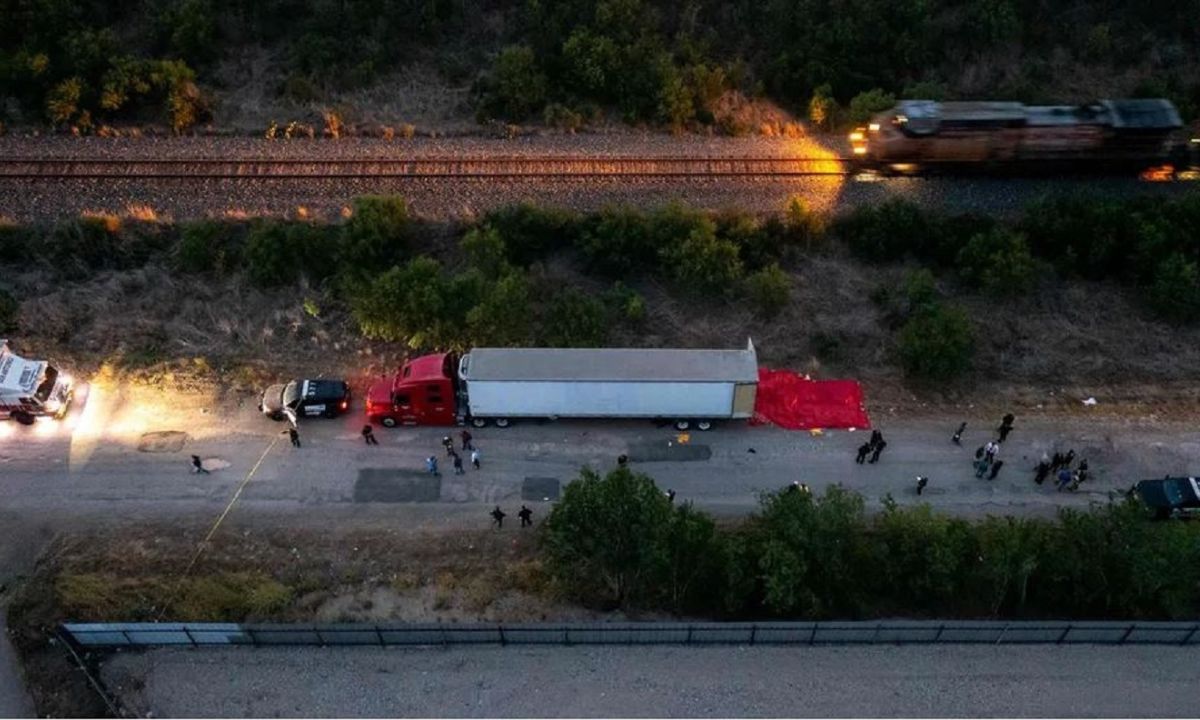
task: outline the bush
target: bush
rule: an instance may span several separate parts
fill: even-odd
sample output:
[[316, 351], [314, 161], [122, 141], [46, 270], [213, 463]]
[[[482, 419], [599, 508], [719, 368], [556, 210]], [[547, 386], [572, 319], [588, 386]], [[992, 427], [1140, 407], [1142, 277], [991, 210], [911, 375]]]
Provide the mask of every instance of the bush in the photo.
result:
[[484, 290], [480, 302], [467, 312], [466, 319], [471, 343], [477, 346], [523, 346], [528, 344], [531, 326], [532, 308], [528, 283], [524, 276], [516, 272], [510, 272]]
[[928, 380], [950, 380], [962, 374], [969, 368], [974, 350], [974, 339], [971, 324], [965, 312], [960, 308], [951, 306], [947, 307], [936, 304], [913, 314], [901, 329], [898, 338], [898, 348], [902, 366], [907, 373], [915, 377]]
[[1036, 265], [1023, 235], [1003, 228], [996, 228], [990, 232], [974, 235], [959, 252], [957, 266], [964, 282], [973, 287], [980, 288], [994, 295], [1010, 297], [1026, 293], [1032, 289], [1036, 276]]
[[546, 103], [546, 77], [539, 67], [534, 51], [529, 46], [511, 45], [504, 48], [497, 57], [491, 73], [486, 82], [483, 103], [490, 112], [511, 120], [522, 120], [541, 109]]
[[554, 208], [544, 208], [526, 203], [502, 207], [487, 214], [481, 224], [497, 229], [505, 245], [507, 258], [514, 265], [522, 267], [544, 260], [555, 252], [575, 245], [579, 236], [581, 223], [578, 217], [571, 212]]
[[352, 215], [342, 228], [341, 246], [338, 255], [338, 262], [341, 272], [350, 276], [369, 276], [393, 267], [403, 262], [407, 256], [411, 242], [412, 226], [407, 205], [403, 198], [392, 196], [365, 196], [354, 199]]
[[646, 314], [645, 302], [640, 294], [618, 281], [606, 293], [605, 302], [609, 309], [612, 316], [623, 319], [631, 325], [638, 326], [644, 322]]
[[924, 256], [926, 249], [936, 245], [940, 231], [935, 220], [919, 207], [902, 200], [891, 200], [875, 207], [863, 206], [835, 220], [835, 232], [840, 239], [845, 242], [856, 256], [868, 262], [883, 263], [900, 261], [910, 254], [919, 257]]
[[16, 330], [17, 326], [17, 317], [20, 305], [16, 298], [6, 290], [0, 289], [0, 334]]
[[637, 275], [651, 273], [658, 269], [658, 257], [649, 222], [643, 214], [631, 209], [616, 209], [608, 208], [588, 218], [578, 239], [578, 248], [588, 270], [616, 279], [626, 279]]
[[684, 238], [662, 246], [661, 260], [665, 273], [682, 288], [690, 292], [724, 295], [734, 292], [744, 272], [737, 245], [730, 241], [717, 239], [715, 225], [706, 219], [703, 223], [696, 227]]
[[394, 267], [376, 278], [352, 296], [352, 310], [363, 334], [369, 338], [391, 341], [405, 341], [412, 347], [448, 347], [462, 343], [461, 330], [465, 321], [464, 317], [451, 311], [455, 298], [461, 297], [463, 293], [451, 292], [451, 286], [443, 274], [440, 264], [431, 258], [422, 256], [414, 259], [402, 267]]
[[295, 282], [298, 278], [300, 269], [295, 251], [288, 242], [287, 229], [283, 223], [276, 221], [259, 221], [254, 224], [247, 236], [244, 252], [247, 273], [253, 283], [261, 287], [275, 287]]
[[478, 270], [484, 277], [492, 279], [498, 278], [508, 270], [506, 259], [507, 252], [504, 241], [498, 231], [493, 227], [484, 225], [473, 228], [465, 234], [460, 244], [462, 249], [466, 255], [469, 266]]
[[808, 118], [814, 127], [823, 131], [830, 131], [838, 121], [838, 115], [840, 111], [837, 101], [833, 98], [831, 86], [827, 84], [817, 88], [808, 103]]
[[180, 224], [180, 239], [175, 258], [175, 266], [179, 271], [187, 273], [213, 273], [222, 274], [234, 268], [239, 264], [237, 249], [231, 238], [234, 229], [229, 224], [212, 221], [198, 221]]
[[758, 314], [765, 318], [772, 318], [779, 314], [789, 301], [791, 285], [789, 278], [777, 264], [772, 264], [754, 273], [747, 278], [747, 288], [748, 294]]
[[678, 610], [703, 604], [712, 594], [715, 579], [716, 529], [712, 519], [685, 506], [675, 509], [650, 478], [621, 467], [604, 477], [585, 467], [578, 479], [568, 484], [543, 525], [540, 539], [548, 570], [571, 594], [589, 604], [605, 607], [653, 606], [662, 603]]
[[849, 104], [849, 120], [856, 125], [864, 125], [875, 114], [894, 107], [896, 103], [895, 96], [878, 88], [860, 93], [852, 98]]
[[1152, 282], [1144, 290], [1146, 300], [1152, 310], [1160, 316], [1176, 323], [1191, 323], [1200, 320], [1200, 271], [1196, 262], [1188, 259], [1180, 253], [1175, 253], [1159, 263]]
[[609, 329], [609, 319], [607, 310], [603, 302], [573, 288], [566, 288], [553, 296], [546, 309], [541, 325], [541, 344], [551, 347], [602, 347], [607, 340]]
[[84, 217], [77, 220], [65, 221], [56, 225], [45, 242], [46, 246], [43, 255], [52, 261], [55, 267], [66, 277], [73, 279], [83, 279], [98, 270], [124, 267], [128, 262], [126, 251], [119, 236], [120, 222], [116, 218], [102, 217]]

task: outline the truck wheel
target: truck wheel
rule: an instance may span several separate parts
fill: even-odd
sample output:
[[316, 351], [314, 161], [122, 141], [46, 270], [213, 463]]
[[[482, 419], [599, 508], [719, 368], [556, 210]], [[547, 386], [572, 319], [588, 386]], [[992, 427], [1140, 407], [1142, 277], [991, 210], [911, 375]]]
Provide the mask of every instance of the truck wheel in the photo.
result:
[[397, 421], [391, 417], [383, 417], [380, 422], [383, 426], [389, 428], [393, 428], [397, 425]]
[[498, 428], [507, 428], [510, 424], [509, 419], [505, 418], [495, 418], [495, 423]]
[[675, 429], [682, 431], [687, 431], [690, 427], [690, 421], [686, 420], [677, 420], [674, 424]]
[[487, 426], [488, 422], [487, 418], [477, 417], [472, 417], [471, 422], [472, 426], [476, 428], [482, 428]]
[[713, 428], [713, 422], [708, 420], [699, 420], [696, 424], [697, 429], [701, 431], [707, 431]]
[[34, 416], [32, 414], [22, 411], [16, 411], [11, 414], [11, 417], [17, 422], [23, 425], [29, 426], [34, 424], [35, 420]]

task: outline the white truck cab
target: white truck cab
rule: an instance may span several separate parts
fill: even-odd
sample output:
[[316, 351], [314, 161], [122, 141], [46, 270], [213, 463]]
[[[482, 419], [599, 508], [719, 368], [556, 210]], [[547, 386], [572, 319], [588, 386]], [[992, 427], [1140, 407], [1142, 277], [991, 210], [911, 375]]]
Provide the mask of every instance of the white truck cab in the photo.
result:
[[46, 361], [27, 360], [18, 356], [11, 351], [6, 340], [0, 338], [0, 419], [12, 419], [24, 424], [32, 424], [37, 416], [46, 416], [60, 419], [66, 415], [73, 397], [73, 382], [71, 377], [60, 372]]

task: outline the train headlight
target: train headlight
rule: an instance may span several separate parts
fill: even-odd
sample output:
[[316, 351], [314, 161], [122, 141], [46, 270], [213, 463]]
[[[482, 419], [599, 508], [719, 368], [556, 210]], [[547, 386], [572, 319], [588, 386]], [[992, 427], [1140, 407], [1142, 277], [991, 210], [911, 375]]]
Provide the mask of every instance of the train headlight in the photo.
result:
[[859, 146], [853, 148], [853, 153], [856, 155], [865, 155], [867, 151], [867, 147]]
[[864, 133], [860, 131], [855, 131], [850, 134], [849, 139], [853, 142], [861, 142], [865, 137]]
[[878, 132], [880, 129], [880, 124], [876, 123], [870, 123], [867, 129], [871, 132]]

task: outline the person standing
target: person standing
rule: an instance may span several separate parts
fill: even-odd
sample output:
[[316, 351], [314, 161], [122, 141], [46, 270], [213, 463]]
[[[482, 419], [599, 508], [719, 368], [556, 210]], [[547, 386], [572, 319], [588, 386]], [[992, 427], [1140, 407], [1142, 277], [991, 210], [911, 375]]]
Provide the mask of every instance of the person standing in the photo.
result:
[[193, 474], [210, 474], [210, 471], [203, 467], [201, 458], [197, 455], [191, 455], [191, 463], [193, 470]]
[[667, 498], [669, 503], [673, 504], [676, 494], [674, 490], [670, 488], [666, 490], [665, 495]]
[[1062, 452], [1056, 451], [1053, 456], [1050, 465], [1050, 469], [1053, 473], [1063, 466], [1064, 458]]
[[451, 457], [454, 453], [454, 445], [453, 441], [449, 435], [443, 437], [442, 444], [446, 451], [447, 457]]
[[875, 445], [868, 463], [873, 464], [877, 463], [882, 452], [887, 445], [886, 441], [880, 439], [879, 443]]
[[531, 519], [532, 515], [532, 511], [526, 506], [522, 505], [518, 515], [521, 523], [520, 528], [531, 527], [533, 524]]
[[995, 460], [995, 457], [999, 449], [999, 444], [994, 441], [990, 441], [985, 445], [984, 458], [989, 465]]
[[874, 429], [872, 433], [869, 441], [872, 448], [873, 448], [884, 442], [882, 434], [878, 429]]
[[471, 453], [471, 463], [475, 470], [480, 470], [480, 454], [478, 449], [472, 448]]
[[968, 424], [964, 421], [960, 425], [954, 433], [952, 437], [952, 442], [956, 445], [961, 445], [961, 439], [964, 432]]
[[378, 442], [373, 433], [373, 427], [369, 424], [363, 426], [361, 433], [366, 445], [378, 445]]
[[975, 474], [976, 478], [982, 478], [989, 468], [990, 464], [986, 456], [975, 461], [974, 465], [975, 467]]
[[1073, 475], [1071, 471], [1065, 467], [1059, 471], [1057, 477], [1058, 479], [1057, 490], [1061, 491], [1073, 480]]
[[872, 449], [872, 445], [869, 443], [864, 443], [857, 449], [856, 462], [858, 464], [863, 464]]
[[1037, 466], [1035, 473], [1035, 483], [1040, 485], [1043, 484], [1050, 471], [1050, 463], [1044, 456]]
[[998, 429], [999, 441], [1000, 443], [1004, 442], [1007, 437], [1012, 430], [1015, 419], [1014, 415], [1012, 413], [1008, 413], [1002, 418], [1002, 422]]
[[491, 513], [490, 513], [493, 519], [493, 523], [498, 529], [502, 529], [503, 525], [503, 519], [507, 516], [497, 505]]
[[987, 480], [994, 480], [997, 476], [1000, 470], [1004, 464], [1004, 460], [997, 460], [992, 463], [990, 473]]
[[922, 495], [924, 489], [928, 483], [928, 477], [924, 476], [917, 476], [916, 480], [917, 482], [916, 488], [918, 496]]
[[472, 435], [467, 429], [463, 429], [460, 434], [462, 447], [463, 452], [473, 449], [472, 439]]
[[293, 426], [288, 428], [288, 433], [291, 444], [294, 447], [299, 448], [301, 447], [301, 443], [297, 428]]
[[453, 457], [453, 466], [455, 475], [463, 475], [464, 473], [462, 456], [457, 453], [454, 453], [452, 457]]
[[1063, 467], [1069, 469], [1070, 469], [1075, 457], [1075, 451], [1071, 448], [1064, 457], [1063, 460]]
[[427, 472], [434, 476], [439, 476], [438, 465], [438, 461], [436, 456], [429, 456], [426, 460], [426, 464]]

